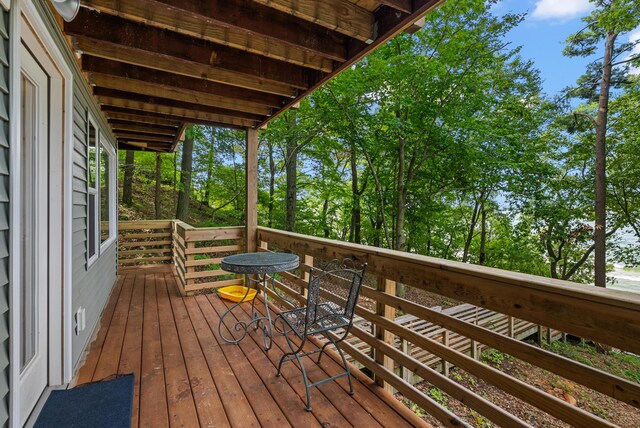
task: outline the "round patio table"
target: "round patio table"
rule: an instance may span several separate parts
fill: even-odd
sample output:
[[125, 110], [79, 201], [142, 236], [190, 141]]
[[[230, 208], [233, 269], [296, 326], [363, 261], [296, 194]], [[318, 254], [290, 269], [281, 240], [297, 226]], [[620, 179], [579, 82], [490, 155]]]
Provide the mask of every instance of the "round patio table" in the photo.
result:
[[[243, 298], [232, 306], [221, 316], [218, 327], [219, 334], [225, 342], [237, 344], [245, 337], [250, 327], [254, 326], [254, 331], [259, 328], [263, 331], [264, 349], [269, 350], [272, 345], [272, 322], [266, 296], [269, 277], [271, 281], [271, 288], [274, 289], [274, 279], [273, 274], [294, 269], [299, 266], [299, 257], [294, 254], [271, 252], [255, 252], [238, 254], [226, 257], [221, 260], [221, 269], [233, 273], [246, 274], [247, 283], [247, 289]], [[266, 316], [262, 316], [255, 309], [255, 297], [252, 301], [251, 322], [238, 320], [232, 328], [236, 331], [241, 332], [241, 336], [237, 338], [228, 338], [223, 334], [222, 327], [225, 318], [237, 307], [242, 303], [248, 294], [252, 282], [258, 291], [263, 290]]]

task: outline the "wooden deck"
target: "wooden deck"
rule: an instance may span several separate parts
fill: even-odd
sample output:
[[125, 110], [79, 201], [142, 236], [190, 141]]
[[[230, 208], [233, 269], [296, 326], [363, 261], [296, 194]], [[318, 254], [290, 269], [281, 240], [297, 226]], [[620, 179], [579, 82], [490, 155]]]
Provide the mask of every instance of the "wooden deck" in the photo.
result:
[[[180, 297], [173, 270], [167, 268], [122, 268], [120, 278], [103, 313], [100, 328], [73, 383], [78, 384], [103, 379], [116, 373], [135, 373], [135, 383], [132, 426], [172, 427], [216, 426], [252, 427], [261, 426], [295, 427], [336, 426], [388, 426], [399, 427], [426, 424], [400, 403], [360, 372], [354, 374], [355, 396], [348, 396], [346, 379], [330, 382], [312, 390], [311, 396], [313, 412], [305, 412], [305, 391], [300, 371], [291, 363], [284, 364], [282, 378], [275, 377], [276, 365], [286, 345], [282, 336], [277, 335], [272, 350], [265, 352], [257, 335], [248, 336], [237, 346], [222, 342], [217, 329], [220, 314], [226, 309], [225, 303], [215, 295]], [[323, 358], [321, 365], [316, 365], [309, 360], [306, 365], [311, 381], [337, 373], [339, 366], [332, 358]], [[240, 317], [249, 315], [243, 310]]]

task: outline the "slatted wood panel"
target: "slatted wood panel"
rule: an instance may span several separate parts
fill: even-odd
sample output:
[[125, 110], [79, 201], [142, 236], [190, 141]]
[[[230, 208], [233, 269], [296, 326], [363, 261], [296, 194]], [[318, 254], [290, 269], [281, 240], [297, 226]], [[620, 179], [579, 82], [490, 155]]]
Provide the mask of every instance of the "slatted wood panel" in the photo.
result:
[[[535, 406], [562, 421], [581, 426], [612, 426], [608, 422], [475, 359], [479, 349], [485, 346], [494, 348], [636, 407], [640, 409], [640, 385], [576, 362], [492, 330], [487, 323], [497, 322], [495, 310], [531, 323], [541, 323], [575, 332], [613, 344], [624, 350], [635, 352], [637, 342], [619, 339], [619, 329], [627, 331], [632, 337], [640, 314], [640, 301], [632, 293], [604, 292], [557, 281], [551, 285], [548, 279], [433, 259], [400, 252], [346, 243], [259, 227], [258, 236], [261, 250], [291, 251], [317, 260], [316, 266], [322, 266], [322, 260], [349, 258], [368, 263], [370, 280], [361, 290], [362, 300], [355, 313], [378, 329], [385, 330], [398, 338], [391, 344], [371, 334], [371, 326], [364, 329], [355, 324], [351, 332], [358, 346], [345, 342], [343, 348], [360, 364], [373, 372], [380, 381], [393, 387], [445, 424], [460, 422], [457, 417], [406, 382], [383, 363], [380, 354], [391, 359], [396, 367], [405, 368], [430, 382], [497, 424], [507, 426], [526, 426], [525, 422], [519, 420], [482, 397], [453, 383], [432, 367], [430, 361], [421, 361], [419, 356], [430, 356], [446, 363], [441, 371], [446, 373], [450, 363], [494, 385], [516, 398]], [[476, 323], [473, 315], [462, 313], [462, 319], [397, 297], [392, 290], [378, 289], [368, 284], [382, 280], [395, 281], [467, 302], [488, 307], [481, 322]], [[287, 301], [303, 301], [307, 284], [300, 274], [284, 273], [286, 283], [276, 282], [281, 294], [269, 293], [274, 300], [287, 307]], [[393, 308], [415, 317], [413, 321], [402, 324], [374, 309], [382, 305]], [[502, 321], [494, 327], [506, 330], [514, 335], [527, 333], [527, 326], [518, 323], [503, 325]], [[589, 307], [579, 319], [574, 316], [576, 309]], [[612, 317], [617, 321], [616, 331], [605, 326], [606, 322], [613, 322]], [[411, 351], [402, 350], [402, 341], [412, 344]], [[300, 271], [306, 272], [312, 267], [302, 264]], [[510, 291], [502, 286], [507, 281]], [[471, 305], [466, 310], [476, 311]]]
[[166, 264], [172, 262], [172, 221], [168, 220], [151, 220], [147, 221], [120, 221], [118, 227], [119, 232], [118, 241], [118, 264], [120, 267], [131, 266]]
[[183, 222], [174, 221], [172, 230], [173, 250], [173, 260], [177, 270], [180, 288], [183, 293], [190, 294], [197, 291], [233, 285], [241, 285], [245, 282], [241, 275], [230, 274], [220, 269], [220, 262], [223, 257], [243, 251], [244, 227], [221, 227], [195, 228]]
[[[100, 379], [109, 374], [134, 372], [135, 381], [132, 426], [296, 426], [312, 427], [331, 426], [384, 426], [403, 427], [427, 425], [360, 373], [356, 373], [354, 396], [348, 396], [345, 379], [326, 384], [312, 392], [314, 412], [306, 412], [300, 372], [290, 363], [284, 367], [282, 378], [275, 378], [276, 366], [285, 346], [282, 336], [278, 337], [273, 348], [268, 352], [263, 351], [261, 338], [253, 333], [237, 346], [222, 343], [217, 328], [220, 315], [228, 306], [214, 294], [181, 298], [172, 267], [163, 267], [121, 268], [121, 276], [101, 319], [101, 326], [74, 383], [79, 384]], [[309, 374], [313, 378], [337, 373], [338, 365], [332, 358], [325, 358], [320, 366], [310, 366]], [[242, 319], [249, 316], [242, 307], [236, 315]]]

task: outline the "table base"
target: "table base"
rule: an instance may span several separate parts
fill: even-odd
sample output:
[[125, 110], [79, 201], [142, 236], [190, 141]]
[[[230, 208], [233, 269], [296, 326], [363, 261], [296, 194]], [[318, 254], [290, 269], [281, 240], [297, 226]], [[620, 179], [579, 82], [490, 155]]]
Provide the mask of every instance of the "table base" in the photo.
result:
[[[247, 290], [244, 297], [238, 302], [234, 304], [225, 311], [221, 317], [218, 326], [218, 332], [220, 336], [226, 343], [237, 344], [246, 336], [252, 326], [254, 331], [261, 329], [263, 332], [263, 340], [265, 348], [268, 351], [272, 346], [272, 340], [273, 334], [272, 321], [266, 293], [267, 283], [269, 276], [267, 274], [259, 275], [257, 279], [246, 276], [247, 282]], [[239, 338], [229, 338], [224, 335], [222, 331], [222, 327], [225, 317], [232, 313], [234, 309], [240, 305], [248, 295], [251, 283], [255, 283], [259, 295], [261, 288], [264, 294], [264, 300], [266, 312], [266, 316], [262, 316], [255, 310], [255, 303], [258, 298], [258, 294], [252, 300], [251, 321], [237, 321], [232, 329], [242, 334]], [[270, 276], [273, 290], [274, 278]]]

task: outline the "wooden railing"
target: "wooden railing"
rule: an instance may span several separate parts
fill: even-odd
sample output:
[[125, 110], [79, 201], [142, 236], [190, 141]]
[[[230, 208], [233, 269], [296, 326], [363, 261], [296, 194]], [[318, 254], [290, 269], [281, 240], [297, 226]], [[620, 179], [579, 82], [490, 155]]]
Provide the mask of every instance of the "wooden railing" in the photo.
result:
[[189, 294], [202, 290], [243, 283], [243, 278], [221, 270], [219, 264], [222, 257], [244, 251], [244, 227], [196, 228], [178, 220], [151, 220], [147, 221], [119, 221], [118, 263], [120, 267], [146, 266], [160, 264], [175, 264], [179, 287], [183, 294]]
[[446, 371], [419, 361], [400, 347], [397, 343], [409, 343], [411, 347], [432, 354], [445, 363], [444, 367], [455, 366], [564, 422], [577, 426], [613, 426], [610, 422], [571, 404], [478, 360], [474, 356], [448, 346], [445, 340], [436, 340], [395, 322], [396, 310], [411, 315], [467, 338], [472, 342], [495, 349], [640, 409], [640, 385], [497, 332], [396, 296], [397, 283], [434, 293], [520, 319], [640, 355], [640, 297], [631, 293], [603, 290], [567, 282], [448, 261], [394, 251], [324, 239], [259, 227], [257, 237], [261, 251], [289, 251], [300, 254], [302, 262], [298, 275], [285, 272], [277, 283], [280, 293], [268, 293], [273, 300], [284, 307], [290, 307], [293, 300], [303, 305], [309, 269], [322, 266], [322, 261], [351, 258], [358, 262], [367, 262], [369, 274], [362, 290], [362, 301], [355, 312], [374, 326], [374, 335], [370, 330], [354, 326], [351, 334], [368, 345], [364, 352], [346, 342], [342, 347], [351, 357], [373, 373], [378, 384], [393, 388], [448, 426], [467, 425], [457, 415], [403, 379], [401, 373], [405, 370], [420, 377], [499, 426], [519, 427], [530, 426], [508, 411], [446, 376]]
[[150, 220], [148, 221], [120, 221], [118, 227], [118, 263], [119, 267], [137, 266], [172, 263], [172, 220]]
[[244, 249], [243, 243], [244, 227], [196, 228], [179, 221], [173, 221], [173, 236], [174, 252], [173, 257], [179, 280], [179, 285], [183, 294], [190, 294], [199, 290], [216, 288], [224, 286], [243, 284], [244, 280], [241, 275], [230, 274], [220, 269], [219, 265], [222, 257], [240, 252]]

